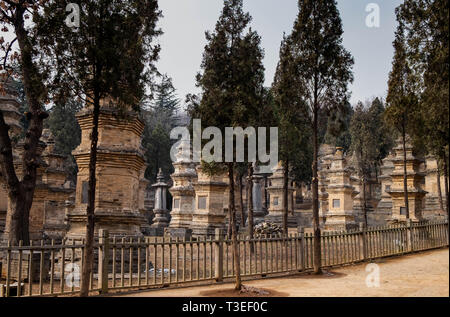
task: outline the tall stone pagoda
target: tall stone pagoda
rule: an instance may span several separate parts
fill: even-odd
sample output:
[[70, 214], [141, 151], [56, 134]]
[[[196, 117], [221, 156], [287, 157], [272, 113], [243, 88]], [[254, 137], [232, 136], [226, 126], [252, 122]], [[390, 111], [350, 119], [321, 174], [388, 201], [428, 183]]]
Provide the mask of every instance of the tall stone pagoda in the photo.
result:
[[224, 206], [225, 194], [228, 188], [227, 184], [224, 180], [224, 176], [220, 175], [215, 175], [211, 176], [205, 173], [200, 165], [197, 168], [198, 181], [194, 184], [195, 194], [195, 203], [191, 226], [194, 236], [211, 236], [215, 234], [215, 228], [225, 229], [225, 224], [226, 214]]
[[[270, 198], [269, 205], [269, 213], [265, 216], [265, 220], [269, 222], [275, 223], [279, 225], [282, 224], [283, 214], [283, 203], [284, 197], [283, 184], [284, 176], [283, 167], [281, 161], [274, 169], [273, 175], [269, 177], [269, 182], [268, 193]], [[289, 178], [288, 187], [288, 227], [297, 227], [297, 217], [292, 215], [293, 213], [293, 200], [291, 199], [294, 190], [292, 186], [292, 182]]]
[[329, 182], [328, 174], [330, 169], [332, 160], [336, 150], [335, 147], [327, 144], [322, 144], [319, 149], [318, 156], [318, 174], [319, 182], [318, 186], [319, 212], [319, 220], [322, 227], [324, 226], [329, 208], [328, 200], [329, 196], [327, 189]]
[[[445, 197], [445, 179], [443, 175], [443, 171], [438, 171], [438, 162], [435, 157], [430, 155], [426, 157], [426, 167], [425, 186], [424, 190], [428, 192], [425, 198], [424, 210], [423, 211], [423, 216], [427, 216], [437, 218], [439, 218], [446, 214], [445, 208], [446, 204]], [[439, 198], [439, 188], [440, 187], [441, 195]], [[442, 199], [442, 209], [441, 204], [440, 199]]]
[[377, 207], [375, 211], [377, 218], [377, 224], [382, 224], [391, 217], [393, 204], [391, 195], [389, 193], [392, 187], [392, 178], [391, 176], [393, 172], [395, 167], [393, 162], [394, 156], [391, 152], [382, 162], [382, 166], [380, 168], [381, 175], [377, 176], [381, 184], [381, 195], [380, 200]]
[[329, 182], [327, 187], [328, 195], [328, 201], [329, 209], [326, 218], [325, 229], [332, 230], [347, 230], [357, 228], [353, 208], [353, 199], [357, 194], [354, 187], [351, 185], [350, 174], [350, 170], [347, 165], [342, 148], [336, 148], [336, 151], [331, 162], [331, 166], [328, 172]]
[[[421, 188], [424, 181], [425, 174], [421, 170], [421, 165], [423, 164], [424, 160], [415, 155], [409, 136], [408, 135], [406, 142], [406, 168], [407, 184], [409, 211], [411, 220], [416, 221], [422, 220], [423, 199], [427, 192]], [[406, 209], [404, 201], [404, 153], [401, 137], [397, 142], [397, 146], [394, 148], [395, 156], [392, 160], [394, 165], [394, 169], [391, 175], [392, 181], [392, 185], [388, 193], [391, 195], [393, 204], [392, 211], [392, 220], [402, 222], [406, 221]]]
[[55, 140], [50, 130], [44, 128], [41, 140], [47, 145], [41, 156], [42, 160], [40, 166], [37, 171], [37, 179], [32, 208], [30, 211], [30, 219], [29, 223], [30, 237], [33, 239], [50, 238], [57, 239], [64, 237], [67, 229], [65, 221], [65, 206], [75, 192], [67, 178], [67, 173], [64, 167], [66, 156], [57, 153], [55, 149]]
[[[111, 236], [129, 235], [134, 236], [142, 236], [141, 227], [146, 220], [141, 213], [143, 202], [139, 203], [139, 197], [144, 197], [144, 194], [139, 192], [145, 189], [142, 185], [143, 172], [146, 166], [141, 143], [142, 134], [144, 129], [144, 123], [133, 110], [123, 110], [119, 113], [112, 100], [104, 98], [101, 103], [99, 121], [98, 150], [96, 168], [96, 176], [97, 182], [95, 203], [96, 231], [103, 229], [109, 230]], [[86, 228], [86, 211], [88, 199], [90, 146], [91, 142], [90, 137], [93, 126], [93, 107], [86, 107], [77, 114], [77, 118], [82, 131], [81, 144], [73, 151], [79, 170], [77, 177], [77, 182], [75, 206], [68, 214], [69, 227], [68, 238], [84, 236]]]
[[186, 150], [190, 148], [190, 141], [185, 141], [177, 148], [176, 160], [173, 164], [175, 171], [171, 176], [173, 181], [173, 186], [169, 189], [173, 199], [170, 224], [167, 230], [170, 236], [179, 237], [187, 237], [192, 231], [191, 227], [195, 201], [195, 195], [194, 184], [197, 180], [197, 176], [195, 168], [195, 164], [191, 161], [190, 152]]

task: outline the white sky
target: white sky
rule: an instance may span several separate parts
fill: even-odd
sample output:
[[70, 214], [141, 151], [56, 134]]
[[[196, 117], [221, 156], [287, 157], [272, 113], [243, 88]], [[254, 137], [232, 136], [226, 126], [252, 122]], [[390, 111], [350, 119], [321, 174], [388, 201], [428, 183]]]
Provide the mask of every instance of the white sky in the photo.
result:
[[[386, 96], [387, 82], [392, 60], [393, 52], [392, 44], [396, 26], [395, 9], [403, 0], [338, 0], [338, 6], [344, 26], [344, 46], [351, 52], [355, 59], [354, 71], [355, 81], [350, 88], [352, 92], [352, 104], [359, 100], [364, 101], [375, 96]], [[179, 96], [184, 101], [185, 94], [199, 92], [195, 86], [195, 75], [199, 71], [203, 50], [206, 43], [204, 34], [205, 30], [213, 30], [223, 5], [223, 0], [160, 0], [159, 4], [164, 16], [159, 23], [165, 34], [160, 37], [159, 41], [162, 47], [161, 56], [158, 66], [160, 71], [172, 77]], [[279, 48], [283, 32], [290, 33], [297, 14], [297, 0], [244, 0], [244, 8], [253, 16], [252, 28], [256, 30], [262, 38], [262, 45], [265, 51], [266, 87], [271, 85], [278, 60]], [[365, 10], [368, 3], [377, 3], [380, 8], [380, 28], [368, 28], [365, 23], [368, 14]]]
[[[354, 71], [355, 79], [350, 88], [352, 92], [352, 105], [360, 100], [365, 101], [375, 96], [385, 96], [387, 91], [387, 82], [393, 55], [393, 49], [392, 45], [396, 26], [395, 9], [403, 0], [338, 0], [338, 6], [344, 26], [344, 45], [352, 54], [355, 60]], [[159, 0], [159, 4], [164, 16], [159, 23], [164, 33], [158, 40], [162, 47], [158, 68], [161, 73], [166, 73], [172, 78], [180, 99], [184, 102], [186, 94], [199, 92], [195, 85], [195, 77], [200, 68], [203, 50], [206, 43], [204, 34], [206, 30], [213, 30], [223, 5], [223, 0]], [[297, 0], [244, 0], [244, 9], [249, 12], [253, 18], [251, 27], [257, 31], [262, 38], [262, 45], [265, 52], [264, 65], [266, 69], [266, 87], [271, 85], [278, 60], [279, 48], [283, 32], [290, 33], [297, 14]], [[365, 10], [368, 3], [376, 3], [380, 8], [380, 28], [368, 28], [365, 23], [368, 14]], [[9, 40], [12, 34], [0, 34]]]

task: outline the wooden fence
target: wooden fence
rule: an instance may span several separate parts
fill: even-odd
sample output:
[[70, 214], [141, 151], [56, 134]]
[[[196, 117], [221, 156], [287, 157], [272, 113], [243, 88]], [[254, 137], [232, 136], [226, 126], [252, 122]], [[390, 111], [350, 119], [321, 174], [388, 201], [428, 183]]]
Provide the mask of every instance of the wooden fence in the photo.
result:
[[[223, 281], [235, 277], [235, 269], [231, 240], [224, 238], [221, 230], [217, 231], [215, 237], [193, 239], [147, 238], [110, 238], [107, 231], [101, 230], [95, 244], [95, 263], [90, 282], [90, 290], [94, 293], [104, 294], [110, 291], [119, 291], [129, 289], [178, 286], [188, 283], [194, 284], [205, 284]], [[0, 283], [0, 296], [51, 296], [76, 294], [80, 290], [79, 279], [83, 265], [82, 261], [85, 250], [85, 244], [81, 241], [41, 243], [28, 246], [0, 246], [0, 251], [3, 255], [2, 279]], [[402, 254], [448, 246], [448, 221], [440, 222], [414, 223], [410, 222], [406, 225], [380, 227], [342, 232], [325, 232], [321, 234], [322, 257], [322, 267], [337, 266]], [[300, 228], [298, 233], [283, 237], [275, 236], [264, 236], [251, 239], [243, 236], [239, 237], [240, 270], [243, 277], [263, 277], [281, 273], [290, 274], [311, 270], [313, 266], [313, 235], [304, 233]]]

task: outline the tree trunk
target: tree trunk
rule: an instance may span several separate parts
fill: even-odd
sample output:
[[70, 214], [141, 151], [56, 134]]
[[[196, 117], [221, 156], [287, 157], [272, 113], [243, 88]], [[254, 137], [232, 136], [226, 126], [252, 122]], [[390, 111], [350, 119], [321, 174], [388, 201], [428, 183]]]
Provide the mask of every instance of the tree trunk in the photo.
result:
[[368, 228], [368, 223], [367, 206], [366, 188], [366, 177], [363, 177], [363, 209], [365, 221], [365, 228]]
[[[248, 235], [250, 240], [252, 240], [254, 236], [253, 234], [254, 226], [254, 217], [253, 210], [254, 212], [253, 199], [253, 168], [252, 164], [248, 164], [248, 181], [247, 192], [248, 190], [247, 196], [248, 204], [247, 202], [248, 208]], [[254, 253], [254, 246], [252, 242], [250, 245], [250, 249], [251, 253]]]
[[317, 105], [314, 106], [313, 123], [313, 148], [312, 181], [313, 215], [314, 244], [313, 255], [313, 268], [315, 274], [321, 274], [321, 245], [320, 234], [319, 211], [318, 188], [318, 109]]
[[437, 162], [437, 169], [436, 173], [437, 177], [437, 184], [438, 196], [440, 207], [440, 208], [444, 213], [444, 208], [443, 201], [441, 183], [441, 171], [438, 158], [437, 160], [436, 158]]
[[284, 168], [283, 173], [283, 218], [282, 220], [283, 232], [286, 237], [288, 234], [288, 210], [289, 200], [288, 202], [289, 196], [289, 162], [290, 161], [286, 160], [283, 167]]
[[23, 196], [21, 183], [19, 181], [15, 172], [13, 158], [11, 141], [8, 132], [10, 128], [6, 123], [2, 111], [0, 111], [0, 150], [1, 156], [0, 165], [3, 177], [5, 181], [8, 192], [8, 198], [11, 204], [9, 212], [8, 211], [5, 232], [5, 238], [13, 245], [17, 245], [20, 240], [23, 240], [22, 226], [22, 214], [23, 206], [18, 205], [24, 201], [20, 198]]
[[410, 219], [409, 205], [408, 194], [407, 173], [407, 163], [406, 142], [406, 129], [404, 123], [402, 127], [402, 132], [403, 154], [403, 172], [404, 194], [404, 200], [406, 211], [406, 219]]
[[230, 239], [232, 238], [232, 219], [231, 208], [232, 207], [228, 206], [228, 221], [227, 234], [227, 238]]
[[239, 193], [240, 209], [241, 227], [244, 228], [245, 228], [246, 222], [244, 211], [243, 200], [243, 189], [242, 178], [242, 174], [239, 173], [238, 176], [238, 189]]
[[445, 183], [444, 181], [445, 189], [446, 208], [447, 215], [449, 215], [449, 194], [448, 171], [448, 167], [447, 156], [444, 150], [444, 155], [443, 159], [444, 163], [444, 175]]
[[85, 244], [85, 249], [83, 263], [81, 282], [80, 297], [86, 297], [89, 295], [89, 286], [90, 278], [93, 267], [94, 252], [93, 251], [94, 247], [95, 213], [95, 201], [96, 179], [97, 146], [98, 140], [98, 126], [100, 107], [100, 98], [97, 93], [94, 98], [93, 121], [93, 126], [91, 138], [90, 160], [89, 167], [89, 179], [88, 202], [86, 213], [87, 218]]
[[239, 248], [237, 238], [236, 222], [236, 218], [234, 190], [234, 178], [233, 174], [234, 172], [234, 168], [233, 163], [228, 163], [229, 181], [230, 182], [229, 189], [229, 207], [231, 211], [231, 217], [230, 221], [232, 225], [232, 241], [234, 262], [236, 278], [235, 283], [235, 290], [241, 290], [242, 286], [240, 272], [240, 259]]

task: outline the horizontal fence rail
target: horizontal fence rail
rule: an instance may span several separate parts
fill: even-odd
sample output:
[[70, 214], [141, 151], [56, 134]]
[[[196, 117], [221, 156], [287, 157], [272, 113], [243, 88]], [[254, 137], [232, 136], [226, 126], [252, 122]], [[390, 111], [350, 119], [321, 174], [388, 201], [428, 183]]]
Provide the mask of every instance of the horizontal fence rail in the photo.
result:
[[[232, 241], [224, 236], [222, 230], [217, 230], [214, 237], [187, 239], [159, 237], [131, 237], [125, 238], [109, 237], [108, 232], [100, 229], [99, 235], [94, 244], [94, 265], [90, 280], [90, 291], [102, 294], [115, 290], [161, 287], [182, 285], [188, 283], [213, 283], [234, 277], [236, 273]], [[27, 247], [21, 243], [17, 246], [0, 246], [1, 266], [0, 297], [19, 296], [49, 296], [72, 295], [80, 292], [80, 276], [82, 271], [85, 248], [84, 239], [31, 243]], [[379, 258], [449, 246], [448, 221], [444, 222], [409, 223], [405, 225], [395, 225], [341, 232], [322, 232], [321, 237], [322, 267], [340, 266]], [[314, 235], [306, 233], [300, 228], [297, 233], [286, 236], [264, 235], [253, 238], [238, 236], [238, 250], [241, 276], [246, 277], [262, 277], [282, 273], [287, 274], [307, 271], [313, 268]]]

